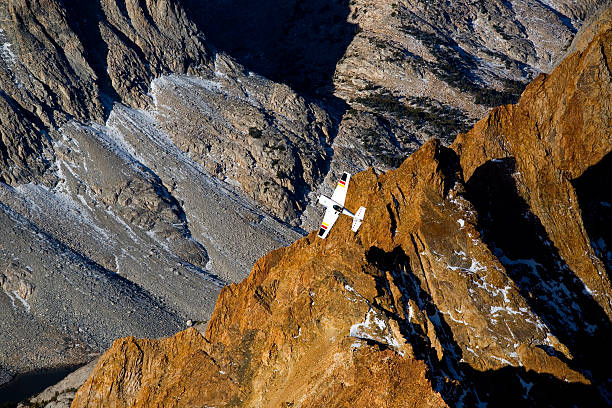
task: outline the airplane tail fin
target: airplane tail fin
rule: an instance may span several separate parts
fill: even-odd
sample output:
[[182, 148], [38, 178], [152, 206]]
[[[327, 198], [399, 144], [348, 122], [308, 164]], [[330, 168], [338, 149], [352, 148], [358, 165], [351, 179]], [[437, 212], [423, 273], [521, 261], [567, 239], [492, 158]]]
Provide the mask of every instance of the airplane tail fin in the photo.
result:
[[353, 232], [357, 232], [364, 218], [364, 216], [366, 208], [364, 207], [360, 207], [358, 211], [356, 213], [353, 220], [352, 227], [353, 228], [351, 228]]

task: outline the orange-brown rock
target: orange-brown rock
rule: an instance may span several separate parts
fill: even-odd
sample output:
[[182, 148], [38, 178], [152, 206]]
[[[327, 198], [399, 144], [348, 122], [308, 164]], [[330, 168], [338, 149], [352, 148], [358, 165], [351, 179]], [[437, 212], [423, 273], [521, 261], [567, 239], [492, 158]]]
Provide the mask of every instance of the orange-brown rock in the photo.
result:
[[611, 334], [609, 273], [612, 221], [609, 183], [612, 167], [610, 50], [612, 26], [608, 23], [584, 50], [571, 56], [549, 76], [541, 76], [528, 87], [518, 105], [498, 108], [449, 148], [436, 141], [428, 142], [397, 169], [379, 176], [367, 171], [352, 177], [346, 205], [351, 210], [366, 205], [366, 217], [358, 233], [350, 232], [350, 219], [341, 216], [325, 241], [312, 234], [259, 260], [247, 280], [223, 289], [203, 339], [193, 329], [168, 340], [119, 340], [101, 359], [92, 376], [78, 392], [72, 407], [100, 406], [113, 403], [135, 406], [189, 406], [198, 405], [265, 407], [349, 406], [353, 407], [460, 406], [605, 406], [610, 400], [608, 340]]
[[[598, 165], [610, 151], [612, 136], [612, 25], [609, 18], [607, 26], [582, 52], [573, 54], [550, 75], [541, 75], [527, 88], [518, 104], [496, 108], [488, 117], [477, 123], [472, 131], [459, 137], [453, 145], [460, 156], [465, 178], [469, 185], [471, 178], [478, 178], [477, 170], [496, 161], [512, 162], [513, 172], [505, 175], [512, 177], [512, 184], [520, 197], [539, 220], [567, 265], [585, 284], [608, 316], [612, 317], [610, 283], [605, 266], [592, 247], [582, 214], [579, 179], [589, 167]], [[606, 189], [605, 180], [597, 180], [603, 184], [596, 188]]]
[[199, 406], [205, 401], [209, 404], [223, 404], [237, 394], [238, 389], [227, 376], [222, 373], [204, 349], [201, 335], [193, 328], [182, 332], [171, 338], [159, 340], [138, 340], [132, 337], [118, 339], [96, 365], [96, 371], [104, 371], [106, 375], [90, 377], [79, 391], [79, 398], [87, 398], [88, 406], [107, 407], [121, 407], [130, 406], [153, 407]]

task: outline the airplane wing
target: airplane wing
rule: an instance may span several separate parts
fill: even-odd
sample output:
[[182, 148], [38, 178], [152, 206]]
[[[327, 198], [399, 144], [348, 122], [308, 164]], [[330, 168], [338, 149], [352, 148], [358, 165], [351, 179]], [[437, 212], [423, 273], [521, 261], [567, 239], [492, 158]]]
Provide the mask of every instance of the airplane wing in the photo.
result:
[[351, 175], [348, 173], [344, 172], [341, 177], [335, 189], [331, 199], [336, 202], [342, 206], [344, 206], [350, 179]]
[[325, 238], [329, 233], [333, 225], [338, 218], [340, 214], [333, 209], [332, 207], [328, 207], [326, 211], [321, 225], [318, 234], [319, 238]]

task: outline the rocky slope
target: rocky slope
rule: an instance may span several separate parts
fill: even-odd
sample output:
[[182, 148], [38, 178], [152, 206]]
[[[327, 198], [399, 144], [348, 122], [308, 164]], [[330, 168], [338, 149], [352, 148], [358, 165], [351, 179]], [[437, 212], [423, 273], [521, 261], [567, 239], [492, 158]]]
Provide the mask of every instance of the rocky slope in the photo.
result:
[[133, 406], [347, 406], [604, 406], [611, 401], [608, 340], [612, 332], [609, 235], [612, 226], [610, 189], [602, 188], [611, 175], [612, 128], [612, 24], [608, 20], [589, 43], [570, 56], [549, 75], [540, 75], [526, 90], [517, 104], [495, 109], [449, 148], [436, 140], [426, 143], [396, 170], [380, 175], [368, 170], [351, 178], [347, 208], [368, 207], [360, 232], [350, 233], [350, 219], [341, 217], [325, 241], [313, 234], [260, 259], [247, 279], [222, 290], [204, 336], [192, 329], [163, 340], [120, 339], [102, 356], [93, 373], [77, 393], [72, 407]]
[[[4, 18], [0, 23], [0, 90], [0, 123], [0, 209], [2, 226], [0, 276], [0, 303], [5, 314], [0, 335], [0, 383], [5, 383], [18, 373], [56, 366], [71, 366], [89, 361], [92, 353], [104, 350], [117, 335], [162, 336], [183, 328], [186, 320], [207, 321], [220, 288], [228, 281], [242, 279], [260, 255], [301, 235], [276, 220], [243, 192], [237, 194], [229, 184], [222, 183], [188, 154], [189, 146], [183, 152], [160, 127], [185, 113], [177, 109], [172, 117], [157, 108], [155, 97], [165, 103], [171, 91], [152, 92], [151, 82], [165, 74], [214, 76], [223, 60], [230, 71], [233, 62], [226, 56], [211, 58], [201, 37], [178, 2], [55, 2], [9, 1], [0, 3]], [[319, 125], [309, 121], [306, 104], [285, 86], [277, 97], [297, 99], [292, 108], [299, 124], [318, 135]], [[253, 76], [250, 80], [271, 88], [271, 82]], [[237, 68], [234, 77], [248, 78], [248, 73]], [[210, 89], [205, 80], [198, 76], [199, 88]], [[180, 85], [197, 96], [194, 86]], [[294, 188], [299, 203], [302, 186]], [[272, 159], [265, 152], [255, 157]], [[197, 77], [184, 77], [183, 85]], [[268, 177], [279, 180], [276, 171]], [[290, 202], [282, 210], [295, 208]], [[245, 185], [254, 185], [252, 178]]]
[[[207, 322], [222, 285], [245, 278], [257, 258], [300, 237], [319, 221], [319, 210], [310, 204], [318, 191], [328, 191], [337, 171], [393, 167], [425, 138], [403, 142], [404, 122], [390, 120], [397, 103], [382, 113], [354, 99], [376, 93], [381, 89], [350, 90], [343, 81], [336, 81], [338, 96], [332, 96], [333, 72], [347, 48], [360, 52], [360, 40], [374, 29], [372, 15], [389, 11], [386, 4], [362, 14], [364, 4], [337, 2], [288, 2], [286, 8], [271, 8], [277, 17], [287, 14], [293, 26], [281, 28], [271, 19], [259, 36], [272, 44], [282, 38], [286, 65], [293, 75], [275, 76], [277, 83], [250, 70], [216, 49], [202, 35], [202, 11], [195, 0], [114, 1], [0, 0], [0, 85], [0, 220], [6, 233], [1, 235], [0, 300], [6, 313], [0, 333], [0, 384], [8, 381], [16, 374], [41, 368], [83, 364], [108, 345], [113, 338], [129, 335], [156, 337], [173, 333], [185, 326], [185, 321]], [[541, 14], [542, 20], [518, 20], [535, 31], [545, 21], [560, 33], [547, 53], [558, 54], [573, 34], [559, 25], [567, 16], [575, 28], [601, 3], [587, 2], [582, 5], [551, 5], [555, 12]], [[423, 99], [431, 111], [417, 114], [428, 123], [451, 108]], [[339, 75], [349, 75], [352, 56], [347, 55], [338, 66]], [[383, 65], [380, 75], [399, 71]], [[462, 105], [447, 112], [463, 116]], [[493, 66], [487, 73], [507, 78]], [[393, 23], [389, 31], [399, 35], [400, 26]], [[33, 346], [25, 352], [22, 345], [27, 338]], [[480, 85], [485, 88], [498, 85], [492, 81]], [[355, 38], [355, 25], [364, 27]], [[338, 97], [352, 103], [349, 110]], [[454, 30], [443, 38], [457, 38]], [[544, 46], [536, 41], [536, 51]]]
[[[459, 131], [466, 131], [492, 107], [516, 101], [525, 85], [541, 72], [549, 72], [564, 53], [584, 21], [609, 4], [609, 0], [567, 1], [504, 1], [500, 0], [454, 1], [387, 0], [286, 1], [281, 5], [272, 1], [248, 2], [241, 0], [186, 0], [187, 5], [202, 30], [215, 45], [228, 52], [249, 68], [277, 81], [288, 83], [297, 90], [324, 100], [340, 124], [332, 167], [353, 167], [362, 170], [370, 166], [386, 169], [395, 167], [426, 140], [434, 136], [450, 143]], [[362, 146], [369, 153], [360, 155]]]
[[[336, 65], [333, 80], [333, 94], [349, 104], [349, 109], [341, 118], [337, 150], [349, 153], [344, 161], [341, 154], [332, 165], [333, 170], [351, 166], [357, 149], [349, 146], [364, 147], [375, 154], [369, 156], [368, 165], [384, 169], [393, 168], [407, 155], [434, 136], [447, 143], [451, 143], [459, 132], [465, 132], [492, 107], [516, 102], [525, 85], [542, 72], [550, 72], [569, 46], [585, 19], [597, 14], [597, 10], [611, 4], [606, 0], [537, 2], [490, 0], [469, 1], [386, 1], [356, 0], [350, 2], [348, 21], [359, 28]], [[371, 118], [354, 127], [354, 116]], [[371, 133], [379, 136], [372, 141]]]
[[[157, 2], [142, 6], [137, 2], [118, 3], [110, 1], [88, 3], [26, 0], [8, 0], [0, 2], [0, 9], [4, 17], [0, 25], [0, 39], [3, 43], [0, 66], [0, 87], [2, 91], [4, 134], [2, 145], [2, 181], [12, 183], [29, 181], [41, 177], [41, 172], [50, 161], [40, 160], [40, 155], [49, 148], [48, 141], [39, 135], [66, 123], [69, 119], [103, 121], [114, 100], [121, 100], [136, 106], [146, 106], [148, 86], [154, 77], [171, 72], [197, 72], [197, 67], [206, 63], [208, 55], [203, 41], [180, 7], [173, 0]], [[31, 136], [23, 138], [15, 137], [23, 133]]]

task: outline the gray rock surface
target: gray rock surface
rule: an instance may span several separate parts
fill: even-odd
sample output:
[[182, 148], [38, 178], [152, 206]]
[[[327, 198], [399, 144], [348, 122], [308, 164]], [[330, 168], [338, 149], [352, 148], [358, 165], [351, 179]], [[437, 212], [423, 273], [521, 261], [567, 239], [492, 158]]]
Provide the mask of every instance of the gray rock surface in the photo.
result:
[[[373, 113], [386, 123], [402, 152], [389, 157], [382, 149], [378, 155], [387, 158], [376, 163], [379, 168], [390, 168], [386, 160], [402, 158], [431, 137], [438, 137], [449, 144], [459, 132], [464, 132], [493, 106], [516, 102], [525, 85], [541, 72], [550, 72], [568, 48], [581, 24], [605, 5], [611, 4], [609, 0], [560, 1], [486, 0], [473, 1], [373, 0], [356, 0], [350, 2], [349, 22], [360, 27], [338, 63], [334, 75], [334, 95], [348, 103], [352, 109]], [[352, 142], [356, 147], [367, 146], [359, 141], [359, 134], [367, 134], [376, 128], [369, 127], [352, 135]]]
[[126, 335], [137, 332], [156, 336], [163, 332], [170, 333], [182, 327], [176, 314], [148, 292], [137, 285], [117, 275], [77, 253], [48, 234], [5, 205], [0, 203], [0, 222], [3, 232], [0, 247], [0, 256], [4, 261], [1, 300], [3, 315], [0, 333], [0, 360], [3, 366], [17, 372], [36, 369], [47, 366], [76, 364], [88, 361], [91, 350], [98, 350], [111, 342], [118, 331]]
[[68, 375], [58, 383], [49, 387], [40, 393], [17, 405], [17, 408], [28, 408], [35, 404], [40, 407], [49, 408], [69, 408], [78, 388], [84, 383], [91, 374], [98, 360], [94, 359], [89, 363], [81, 367]]
[[[328, 76], [319, 81], [307, 72], [277, 72], [276, 82], [250, 71], [225, 54], [211, 48], [183, 5], [189, 3], [191, 13], [197, 0], [114, 1], [0, 0], [0, 79], [0, 311], [0, 383], [25, 370], [84, 363], [118, 336], [160, 337], [184, 327], [188, 319], [200, 326], [208, 320], [221, 286], [245, 278], [257, 257], [291, 242], [318, 223], [321, 210], [313, 204], [318, 192], [330, 193], [339, 172], [391, 168], [434, 133], [448, 140], [485, 111], [491, 100], [475, 100], [479, 91], [493, 97], [551, 67], [555, 57], [568, 46], [577, 27], [603, 1], [541, 3], [487, 0], [472, 4], [461, 0], [449, 8], [442, 2], [424, 7], [424, 3], [357, 0], [349, 5], [331, 2], [328, 10], [320, 1], [291, 3], [277, 12], [295, 23], [291, 29], [265, 32], [286, 34], [281, 42], [296, 53], [284, 56], [288, 69], [303, 65]], [[299, 48], [299, 43], [348, 34], [350, 38], [327, 54], [320, 48]], [[319, 20], [306, 24], [308, 13], [320, 12], [324, 29], [313, 31]], [[298, 94], [283, 81], [302, 86]], [[310, 82], [314, 92], [303, 92]]]
[[[118, 149], [87, 123], [104, 123], [115, 100], [142, 107], [150, 104], [149, 87], [152, 78], [169, 72], [197, 74], [206, 68], [207, 52], [202, 38], [176, 1], [79, 2], [12, 0], [0, 2], [0, 45], [0, 188], [1, 224], [0, 301], [2, 305], [0, 361], [3, 383], [16, 374], [41, 368], [84, 363], [90, 359], [90, 352], [103, 350], [116, 336], [132, 334], [162, 336], [182, 329], [186, 316], [205, 320], [224, 281], [205, 269], [209, 259], [206, 249], [192, 237], [183, 209], [155, 174]], [[233, 273], [234, 279], [248, 271], [244, 265]]]
[[85, 2], [67, 1], [5, 0], [0, 2], [0, 15], [4, 16], [0, 23], [0, 107], [0, 122], [2, 126], [0, 146], [0, 181], [12, 184], [42, 179], [48, 161], [42, 160], [44, 148], [48, 146], [47, 133], [73, 118], [83, 121], [93, 120], [101, 122], [109, 112], [113, 100], [121, 100], [135, 106], [145, 106], [151, 101], [147, 94], [149, 84], [154, 77], [171, 72], [196, 74], [206, 67], [208, 55], [203, 39], [176, 0], [161, 0], [153, 2], [128, 1], [119, 3], [112, 0]]
[[157, 79], [152, 83], [152, 93], [154, 100], [154, 114], [162, 129], [168, 133], [177, 146], [202, 165], [208, 173], [238, 185], [247, 195], [263, 205], [274, 215], [290, 222], [295, 221], [304, 208], [308, 191], [322, 180], [331, 157], [329, 146], [331, 139], [331, 120], [323, 109], [299, 96], [286, 85], [275, 83], [245, 70], [219, 53], [215, 60], [215, 72], [211, 75], [200, 79], [176, 75]]
[[[280, 4], [272, 0], [249, 2], [242, 0], [184, 0], [194, 19], [210, 41], [236, 58], [246, 66], [279, 82], [285, 82], [301, 92], [328, 101], [336, 99], [336, 105], [348, 104], [350, 109], [373, 113], [385, 124], [384, 140], [391, 133], [400, 153], [381, 150], [372, 156], [385, 158], [374, 163], [383, 170], [404, 157], [434, 135], [450, 143], [459, 132], [466, 131], [493, 106], [516, 101], [525, 84], [541, 72], [549, 72], [569, 46], [584, 21], [597, 13], [600, 7], [611, 4], [609, 0], [559, 0], [537, 1], [519, 0], [435, 1], [413, 0], [290, 0]], [[351, 137], [351, 144], [361, 148], [363, 135], [379, 130], [379, 126], [369, 127], [366, 121]], [[345, 109], [334, 112], [340, 122]], [[340, 143], [347, 145], [344, 136]]]

